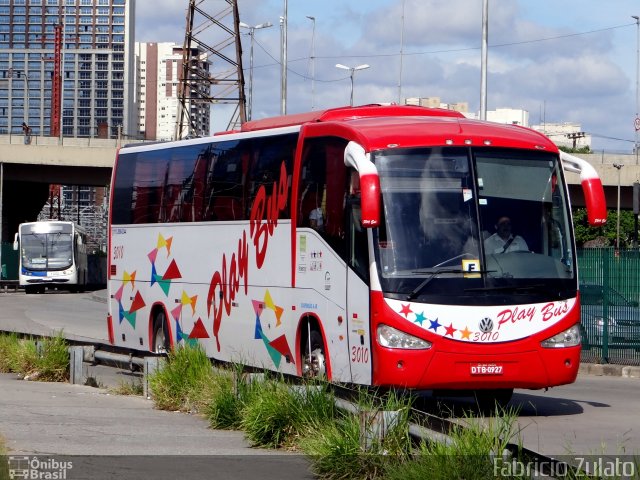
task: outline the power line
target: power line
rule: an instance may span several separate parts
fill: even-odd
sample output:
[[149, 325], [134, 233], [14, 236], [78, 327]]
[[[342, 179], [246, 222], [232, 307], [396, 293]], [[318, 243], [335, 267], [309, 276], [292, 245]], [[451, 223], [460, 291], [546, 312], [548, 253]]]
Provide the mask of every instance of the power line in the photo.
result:
[[[628, 23], [619, 25], [586, 31], [528, 40], [513, 42], [489, 45], [489, 48], [499, 48], [550, 41], [593, 34], [620, 29], [636, 25], [636, 23]], [[353, 55], [315, 55], [315, 59], [367, 58], [379, 58], [400, 57], [399, 53], [381, 53], [377, 54]], [[455, 53], [479, 50], [481, 47], [464, 47], [460, 48], [433, 50], [414, 52], [403, 52], [403, 56], [411, 56], [428, 55], [448, 53]], [[255, 42], [265, 54], [275, 61], [274, 63], [255, 66], [253, 68], [262, 68], [271, 67], [275, 65], [280, 65], [280, 61], [273, 56], [261, 43], [255, 40]], [[293, 74], [304, 79], [311, 80], [308, 76], [295, 71], [288, 67], [287, 70]], [[344, 78], [329, 80], [324, 80], [316, 78], [315, 81], [326, 83], [331, 83], [345, 80], [348, 76]], [[300, 57], [288, 61], [289, 64], [302, 61], [308, 61], [310, 57]]]

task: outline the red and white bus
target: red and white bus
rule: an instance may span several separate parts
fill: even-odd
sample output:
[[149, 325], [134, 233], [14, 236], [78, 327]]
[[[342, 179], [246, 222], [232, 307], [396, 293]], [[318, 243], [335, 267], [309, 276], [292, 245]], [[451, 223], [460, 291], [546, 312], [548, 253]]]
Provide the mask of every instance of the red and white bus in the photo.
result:
[[[575, 381], [580, 354], [578, 281], [570, 205], [563, 168], [580, 173], [591, 224], [605, 223], [606, 211], [603, 190], [594, 168], [581, 159], [564, 154], [545, 136], [524, 127], [469, 120], [457, 112], [419, 107], [370, 105], [335, 109], [248, 122], [240, 130], [211, 137], [126, 147], [120, 149], [111, 181], [108, 336], [114, 345], [158, 352], [183, 344], [199, 342], [211, 358], [298, 375], [323, 375], [336, 382], [450, 391], [477, 390], [508, 398], [515, 388], [543, 388]], [[509, 218], [516, 241], [504, 241], [504, 248], [495, 249], [495, 226]]]

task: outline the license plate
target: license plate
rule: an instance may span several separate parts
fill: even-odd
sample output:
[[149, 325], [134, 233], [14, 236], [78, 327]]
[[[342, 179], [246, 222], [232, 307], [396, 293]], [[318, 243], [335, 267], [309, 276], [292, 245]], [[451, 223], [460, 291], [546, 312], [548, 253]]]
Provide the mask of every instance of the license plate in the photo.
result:
[[488, 364], [481, 363], [477, 364], [472, 364], [470, 367], [470, 371], [471, 375], [502, 375], [504, 370], [503, 365], [493, 364]]

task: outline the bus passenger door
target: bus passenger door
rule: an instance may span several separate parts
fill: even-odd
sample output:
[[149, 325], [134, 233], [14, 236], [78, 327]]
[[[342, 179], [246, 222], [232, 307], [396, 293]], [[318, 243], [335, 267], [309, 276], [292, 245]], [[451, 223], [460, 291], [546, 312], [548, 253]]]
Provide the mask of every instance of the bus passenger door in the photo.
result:
[[351, 369], [352, 383], [371, 385], [372, 372], [370, 318], [368, 231], [361, 225], [360, 202], [358, 197], [353, 196], [347, 202], [346, 211], [347, 269], [347, 311], [349, 350], [349, 357]]

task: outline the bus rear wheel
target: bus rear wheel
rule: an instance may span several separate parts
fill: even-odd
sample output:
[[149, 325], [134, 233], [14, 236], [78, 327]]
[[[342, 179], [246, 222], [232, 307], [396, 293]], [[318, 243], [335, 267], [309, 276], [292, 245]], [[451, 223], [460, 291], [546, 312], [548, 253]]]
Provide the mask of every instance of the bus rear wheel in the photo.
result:
[[326, 377], [326, 352], [322, 336], [318, 330], [311, 330], [304, 341], [302, 365], [302, 375], [306, 378], [321, 378]]
[[166, 329], [166, 318], [164, 312], [160, 311], [155, 317], [154, 326], [154, 330], [152, 348], [153, 353], [163, 354], [169, 350], [169, 344], [168, 337]]

